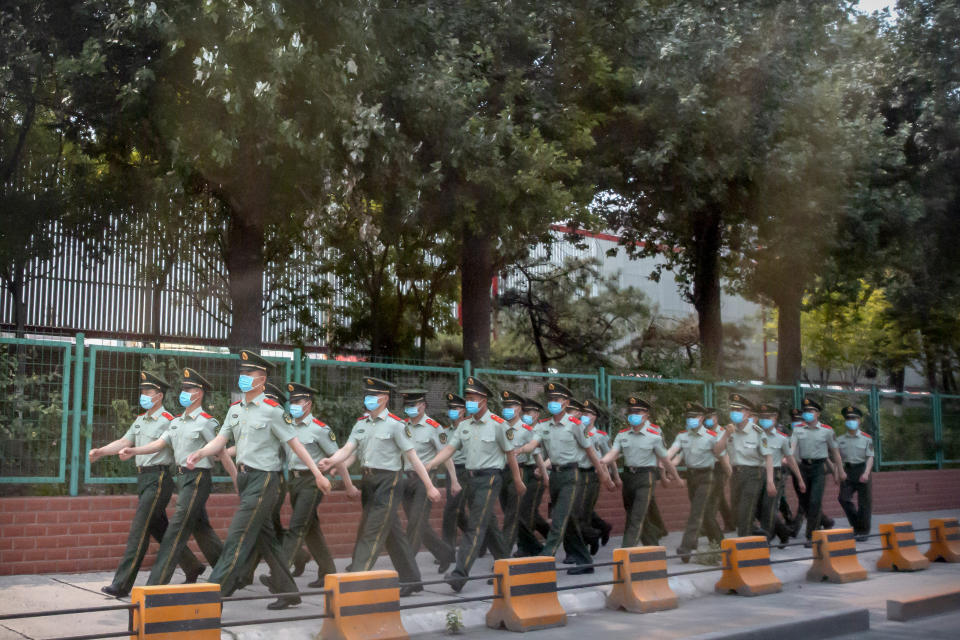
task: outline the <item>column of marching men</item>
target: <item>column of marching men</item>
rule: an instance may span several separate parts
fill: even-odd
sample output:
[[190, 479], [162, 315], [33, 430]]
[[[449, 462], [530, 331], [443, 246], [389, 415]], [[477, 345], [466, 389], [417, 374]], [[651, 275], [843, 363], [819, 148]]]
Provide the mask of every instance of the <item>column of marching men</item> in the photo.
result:
[[[286, 383], [286, 393], [268, 381], [271, 364], [254, 351], [241, 351], [237, 385], [242, 398], [230, 406], [222, 425], [204, 409], [204, 399], [213, 386], [195, 369], [183, 369], [178, 400], [184, 411], [177, 418], [162, 409], [168, 382], [148, 372], [140, 373], [140, 415], [121, 438], [89, 452], [91, 463], [107, 455], [136, 460], [138, 501], [123, 556], [112, 581], [101, 591], [117, 598], [129, 595], [152, 536], [160, 545], [147, 585], [167, 584], [179, 565], [191, 584], [206, 570], [186, 545], [192, 535], [212, 569], [208, 582], [218, 583], [225, 597], [252, 583], [261, 558], [271, 571], [259, 579], [272, 593], [291, 594], [311, 557], [318, 565], [318, 576], [308, 587], [322, 588], [325, 575], [337, 571], [322, 532], [322, 499], [333, 486], [324, 473], [338, 474], [349, 499], [360, 499], [362, 513], [348, 571], [369, 571], [384, 549], [398, 573], [403, 598], [423, 589], [415, 554], [424, 545], [453, 591], [461, 592], [478, 557], [557, 556], [562, 546], [569, 574], [593, 573], [592, 558], [609, 539], [612, 527], [595, 513], [601, 487], [620, 492], [626, 515], [622, 547], [657, 545], [667, 532], [656, 501], [657, 485], [685, 486], [691, 509], [677, 553], [687, 563], [703, 537], [716, 546], [731, 529], [739, 536], [762, 535], [781, 544], [798, 535], [805, 519], [808, 545], [814, 530], [834, 526], [821, 509], [826, 476], [835, 477], [840, 503], [859, 540], [870, 532], [870, 475], [873, 459], [873, 441], [861, 428], [864, 413], [856, 406], [843, 407], [844, 433], [839, 436], [820, 419], [822, 406], [808, 397], [791, 414], [790, 435], [781, 430], [779, 408], [734, 393], [729, 396], [727, 425], [719, 427], [720, 411], [691, 402], [685, 403], [682, 428], [668, 448], [662, 430], [651, 419], [656, 407], [636, 394], [627, 398], [622, 410], [627, 425], [612, 438], [600, 427], [612, 424], [613, 415], [594, 398], [579, 400], [559, 381], [544, 384], [544, 403], [511, 390], [494, 391], [477, 377], [466, 378], [463, 397], [447, 392], [445, 426], [427, 415], [426, 389], [402, 389], [403, 417], [388, 411], [394, 384], [372, 377], [364, 378], [363, 412], [344, 443], [338, 446], [334, 432], [312, 412], [317, 391], [299, 383]], [[204, 506], [211, 491], [212, 457], [220, 460], [241, 500], [223, 542], [211, 526]], [[441, 466], [448, 481], [440, 533], [430, 523], [431, 505], [442, 498], [435, 484]], [[800, 501], [794, 514], [783, 492], [788, 472]], [[282, 609], [300, 603], [299, 595], [282, 595], [267, 608]], [[279, 509], [288, 495], [293, 514], [284, 530]], [[165, 511], [175, 484], [178, 495], [175, 514], [168, 523]], [[359, 489], [352, 484], [348, 468], [357, 460], [362, 476]], [[548, 519], [541, 514], [544, 495], [548, 505]], [[494, 505], [499, 503], [503, 519], [498, 521]]]

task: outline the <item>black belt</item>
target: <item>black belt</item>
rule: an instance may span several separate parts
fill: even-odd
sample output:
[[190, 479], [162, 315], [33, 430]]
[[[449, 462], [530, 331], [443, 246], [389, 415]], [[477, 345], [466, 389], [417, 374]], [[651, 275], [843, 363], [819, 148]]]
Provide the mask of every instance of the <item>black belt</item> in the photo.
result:
[[369, 475], [381, 473], [387, 474], [385, 473], [393, 474], [398, 473], [398, 471], [392, 470], [381, 469], [377, 468], [363, 467], [362, 470], [363, 475]]
[[590, 472], [596, 472], [595, 468], [591, 466], [592, 467], [578, 467], [580, 471], [585, 473]]
[[196, 468], [191, 470], [185, 466], [177, 465], [176, 469], [178, 475], [183, 475], [187, 474], [194, 473], [210, 472], [212, 470], [205, 468]]
[[311, 471], [307, 469], [308, 470], [298, 469], [291, 469], [287, 471], [291, 474], [289, 475], [295, 478], [298, 478], [302, 476], [313, 475]]
[[538, 467], [539, 466], [535, 463], [530, 463], [532, 464], [526, 464], [520, 465], [525, 468], [534, 469]]
[[624, 471], [632, 474], [640, 473], [655, 472], [658, 468], [655, 466], [643, 466], [639, 467], [624, 467]]
[[749, 471], [755, 471], [764, 468], [759, 465], [755, 466], [747, 465], [734, 465], [733, 468], [734, 472], [741, 471], [739, 470], [744, 470], [744, 472]]
[[801, 464], [810, 466], [818, 464], [821, 464], [827, 459], [823, 458], [818, 459], [800, 459]]
[[236, 466], [241, 473], [255, 472], [268, 473], [270, 472], [263, 470], [251, 467], [245, 464], [240, 464]]
[[466, 470], [466, 468], [465, 464], [454, 464], [455, 470], [461, 471]]
[[169, 468], [169, 465], [154, 465], [150, 466], [138, 466], [137, 468], [138, 474], [141, 473], [158, 472]]
[[712, 472], [715, 467], [703, 467], [697, 468], [687, 467], [686, 471], [695, 473]]
[[579, 463], [569, 463], [562, 465], [554, 465], [554, 469], [558, 471], [565, 471], [579, 469]]
[[865, 466], [866, 462], [864, 461], [862, 462], [844, 462], [843, 466], [846, 468], [858, 467]]
[[494, 475], [498, 475], [503, 471], [498, 468], [482, 468], [484, 469], [467, 470], [469, 477], [482, 477]]

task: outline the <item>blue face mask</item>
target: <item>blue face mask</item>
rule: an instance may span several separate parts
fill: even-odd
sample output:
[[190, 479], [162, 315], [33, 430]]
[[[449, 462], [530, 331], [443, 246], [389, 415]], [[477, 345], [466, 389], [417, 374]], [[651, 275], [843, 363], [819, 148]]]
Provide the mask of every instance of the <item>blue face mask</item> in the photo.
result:
[[813, 422], [815, 418], [815, 414], [812, 412], [808, 411], [802, 413], [802, 417], [805, 422]]
[[291, 404], [289, 410], [292, 417], [296, 419], [303, 417], [304, 413], [304, 406], [297, 404]]
[[149, 410], [153, 408], [154, 404], [153, 398], [145, 394], [141, 394], [139, 398], [139, 403], [141, 407], [145, 410]]
[[741, 411], [731, 411], [729, 415], [732, 422], [736, 424], [743, 422], [744, 418], [744, 413]]
[[368, 411], [373, 411], [378, 409], [380, 404], [379, 397], [374, 395], [366, 395], [363, 402], [365, 407]]
[[458, 419], [459, 419], [460, 415], [459, 409], [448, 409], [448, 416], [450, 420], [454, 421]]
[[523, 415], [521, 418], [522, 422], [527, 425], [533, 425], [534, 423], [534, 419], [532, 415]]
[[705, 426], [709, 427], [713, 427], [715, 424], [715, 419], [713, 418], [706, 418], [704, 421]]
[[699, 419], [695, 417], [687, 417], [685, 421], [686, 429], [691, 430], [696, 429], [699, 425]]
[[407, 416], [412, 417], [417, 416], [419, 412], [417, 406], [408, 406], [404, 408], [404, 412]]
[[512, 407], [505, 407], [502, 412], [502, 417], [508, 420], [513, 420], [516, 415], [516, 409]]
[[471, 415], [476, 414], [479, 410], [479, 401], [466, 401], [466, 409], [467, 413]]
[[563, 409], [562, 403], [558, 401], [549, 401], [547, 404], [547, 408], [551, 415], [558, 415]]
[[181, 406], [185, 408], [190, 406], [192, 403], [192, 393], [187, 391], [181, 391], [179, 398], [179, 402]]
[[583, 415], [582, 415], [580, 419], [582, 424], [586, 425], [590, 424], [592, 420], [591, 416], [585, 414]]
[[238, 383], [239, 389], [245, 393], [252, 390], [254, 381], [253, 377], [249, 375], [244, 374], [239, 376]]
[[759, 425], [763, 428], [768, 430], [772, 428], [774, 424], [773, 419], [767, 418], [759, 418]]
[[643, 414], [629, 414], [627, 417], [628, 423], [633, 426], [640, 426], [643, 422]]
[[858, 430], [859, 426], [859, 421], [854, 419], [848, 419], [850, 420], [845, 420], [845, 424], [848, 429], [852, 431]]

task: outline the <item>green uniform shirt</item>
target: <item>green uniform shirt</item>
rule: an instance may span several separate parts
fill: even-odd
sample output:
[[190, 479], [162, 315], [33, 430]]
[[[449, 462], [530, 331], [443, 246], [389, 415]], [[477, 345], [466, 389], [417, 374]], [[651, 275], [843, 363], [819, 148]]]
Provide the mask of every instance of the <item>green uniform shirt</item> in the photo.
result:
[[393, 471], [400, 471], [403, 466], [403, 453], [414, 449], [411, 430], [399, 417], [384, 410], [376, 417], [365, 414], [357, 421], [347, 441], [357, 444], [358, 456], [363, 467]]
[[662, 433], [658, 427], [647, 422], [639, 427], [633, 427], [620, 431], [615, 438], [611, 450], [623, 455], [625, 467], [653, 467], [658, 465], [658, 457], [665, 458], [667, 454]]
[[730, 453], [731, 465], [738, 466], [759, 467], [764, 465], [764, 456], [772, 454], [766, 434], [762, 428], [755, 424], [751, 423], [744, 425], [742, 429], [734, 428], [729, 438], [727, 449]]
[[[444, 446], [441, 440], [441, 425], [425, 415], [422, 419], [415, 423], [407, 420], [407, 424], [411, 431], [414, 448], [420, 460], [425, 464], [431, 461]], [[404, 469], [413, 470], [408, 461], [404, 460]]]
[[[324, 458], [333, 455], [338, 449], [335, 434], [329, 426], [309, 414], [300, 421], [294, 423], [296, 437], [307, 451], [315, 463]], [[307, 470], [308, 468], [292, 450], [288, 444], [284, 443], [285, 456], [288, 469], [297, 470]]]
[[281, 457], [282, 445], [296, 436], [292, 418], [284, 410], [280, 404], [261, 393], [252, 401], [241, 401], [230, 406], [224, 424], [219, 433], [229, 440], [234, 439], [237, 447], [237, 463], [264, 471], [282, 471], [283, 463]]
[[464, 420], [447, 444], [464, 451], [466, 458], [466, 468], [472, 470], [496, 468], [503, 469], [506, 464], [506, 453], [514, 449], [513, 441], [516, 435], [516, 430], [508, 426], [505, 421], [488, 410], [479, 418], [475, 415]]
[[[169, 446], [173, 453], [176, 465], [186, 466], [187, 457], [214, 439], [219, 423], [213, 416], [203, 411], [202, 407], [198, 407], [190, 414], [185, 413], [173, 420], [168, 428], [161, 437]], [[198, 461], [194, 467], [202, 469], [213, 469], [213, 462], [209, 456]]]
[[871, 437], [860, 430], [852, 434], [849, 432], [837, 438], [836, 440], [840, 455], [844, 463], [849, 463], [853, 464], [865, 462], [868, 457], [874, 456], [874, 445]]
[[692, 469], [700, 469], [713, 468], [716, 462], [716, 457], [713, 452], [713, 448], [720, 438], [717, 432], [710, 430], [702, 425], [694, 431], [687, 430], [678, 434], [671, 448], [678, 448], [682, 453], [685, 466]]
[[539, 424], [534, 438], [540, 442], [554, 466], [562, 466], [570, 464], [576, 464], [580, 467], [582, 459], [587, 459], [586, 449], [592, 445], [581, 422], [570, 416], [565, 414], [561, 416], [548, 418]]
[[[535, 427], [518, 421], [513, 443], [516, 449], [528, 444], [534, 437], [535, 431]], [[522, 454], [518, 453], [516, 456], [518, 464], [523, 465], [530, 465], [535, 464], [535, 455], [540, 449], [536, 449], [528, 454]]]
[[835, 436], [832, 428], [819, 422], [811, 427], [805, 423], [794, 429], [791, 438], [795, 457], [801, 459], [824, 459], [828, 457], [829, 449], [836, 449], [837, 445]]
[[777, 430], [773, 429], [766, 432], [767, 443], [770, 449], [772, 457], [772, 464], [774, 468], [780, 468], [785, 457], [792, 455], [792, 448], [790, 438], [785, 434]]
[[[606, 450], [609, 450], [609, 443], [606, 442], [606, 438], [602, 435], [594, 428], [589, 428], [588, 426], [586, 433], [588, 439], [591, 445], [598, 454], [598, 457], [602, 457]], [[592, 469], [593, 466], [588, 456], [584, 455], [583, 459], [579, 463], [580, 469]], [[602, 439], [604, 443], [600, 443]]]
[[[458, 427], [453, 425], [442, 427], [443, 430], [440, 437], [441, 443], [445, 445], [449, 444]], [[457, 449], [452, 456], [453, 465], [466, 465], [466, 455], [463, 449]], [[461, 425], [464, 423], [461, 420]]]
[[[144, 414], [140, 415], [134, 422], [123, 437], [123, 439], [132, 442], [134, 447], [144, 446], [162, 437], [169, 427], [174, 418], [171, 414], [165, 411], [157, 411], [151, 416]], [[171, 448], [165, 447], [160, 451], [152, 454], [135, 456], [135, 463], [138, 467], [143, 466], [170, 465], [175, 460]]]

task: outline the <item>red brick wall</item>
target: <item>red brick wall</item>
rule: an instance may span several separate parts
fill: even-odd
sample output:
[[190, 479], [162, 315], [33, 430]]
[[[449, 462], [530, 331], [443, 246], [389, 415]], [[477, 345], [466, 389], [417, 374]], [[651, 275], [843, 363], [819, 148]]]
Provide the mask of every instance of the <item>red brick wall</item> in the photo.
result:
[[[130, 518], [135, 506], [136, 496], [96, 496], [92, 497], [0, 498], [0, 575], [97, 571], [113, 571], [124, 548]], [[959, 470], [887, 472], [874, 475], [873, 497], [875, 513], [888, 513], [960, 508], [960, 468]], [[323, 533], [337, 557], [349, 556], [352, 550], [359, 518], [359, 503], [348, 501], [342, 493], [335, 493], [320, 505]], [[672, 530], [682, 529], [689, 510], [685, 488], [658, 488], [657, 500], [668, 527]], [[207, 507], [213, 526], [224, 536], [237, 502], [235, 496], [219, 494], [210, 497]], [[613, 524], [615, 532], [621, 532], [624, 518], [619, 494], [603, 490], [598, 508], [599, 514]], [[843, 516], [835, 497], [838, 488], [828, 479], [824, 503], [828, 513], [834, 516]], [[157, 545], [153, 543], [143, 566], [151, 566]], [[440, 506], [434, 506], [434, 526], [439, 528]], [[289, 515], [289, 507], [284, 507], [283, 518], [285, 522]], [[172, 514], [172, 502], [167, 512]]]

